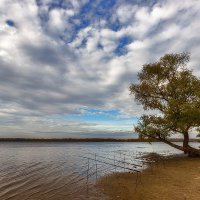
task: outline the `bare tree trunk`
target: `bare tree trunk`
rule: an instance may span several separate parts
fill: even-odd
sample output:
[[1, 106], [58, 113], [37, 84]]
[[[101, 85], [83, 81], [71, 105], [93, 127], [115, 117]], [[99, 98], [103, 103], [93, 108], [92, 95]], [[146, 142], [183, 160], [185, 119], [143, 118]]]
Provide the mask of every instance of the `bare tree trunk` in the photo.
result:
[[200, 149], [197, 149], [192, 147], [188, 145], [188, 156], [191, 157], [200, 157]]
[[161, 137], [157, 137], [146, 134], [143, 134], [146, 136], [156, 140], [161, 141], [169, 145], [170, 145], [170, 146], [182, 151], [186, 154], [188, 154], [189, 157], [200, 157], [200, 149], [198, 149], [194, 148], [189, 145], [189, 135], [187, 131], [187, 134], [184, 135], [184, 139], [183, 144], [184, 145], [180, 146], [166, 139]]
[[188, 132], [185, 132], [184, 135], [183, 147], [185, 155], [186, 154], [188, 154], [189, 157], [195, 157], [200, 156], [200, 150], [198, 149], [196, 149], [190, 146], [189, 143], [189, 136]]
[[164, 142], [166, 144], [170, 145], [170, 146], [182, 151], [184, 151], [184, 148], [183, 147], [176, 144], [167, 140], [162, 138], [158, 138], [158, 140]]
[[187, 154], [188, 154], [188, 150], [190, 149], [188, 149], [189, 143], [189, 136], [188, 132], [185, 132], [184, 135], [183, 145], [184, 153]]
[[190, 157], [200, 157], [200, 149], [198, 149], [194, 148], [189, 145], [189, 137], [187, 141], [187, 136], [186, 139], [185, 144], [183, 141], [183, 147], [175, 144], [169, 141], [164, 139], [161, 139], [159, 140], [177, 149], [182, 151]]

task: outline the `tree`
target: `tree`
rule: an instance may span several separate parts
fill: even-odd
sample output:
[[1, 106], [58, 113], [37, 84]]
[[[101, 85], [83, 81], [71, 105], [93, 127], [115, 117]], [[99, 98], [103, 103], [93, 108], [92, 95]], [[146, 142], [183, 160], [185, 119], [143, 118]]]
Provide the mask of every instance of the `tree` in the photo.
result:
[[[132, 83], [129, 88], [130, 92], [134, 95], [136, 100], [143, 105], [144, 110], [155, 110], [157, 114], [143, 115], [140, 119], [137, 126], [135, 127], [135, 131], [141, 135], [161, 141], [182, 151], [189, 156], [200, 156], [200, 149], [193, 148], [189, 144], [189, 136], [191, 132], [195, 130], [200, 132], [200, 79], [192, 74], [192, 71], [187, 69], [186, 66], [190, 58], [189, 53], [181, 53], [177, 54], [167, 54], [160, 58], [158, 62], [143, 65], [142, 71], [138, 73], [139, 84]], [[183, 135], [183, 145], [181, 146], [173, 143], [169, 139], [172, 135], [178, 133]]]

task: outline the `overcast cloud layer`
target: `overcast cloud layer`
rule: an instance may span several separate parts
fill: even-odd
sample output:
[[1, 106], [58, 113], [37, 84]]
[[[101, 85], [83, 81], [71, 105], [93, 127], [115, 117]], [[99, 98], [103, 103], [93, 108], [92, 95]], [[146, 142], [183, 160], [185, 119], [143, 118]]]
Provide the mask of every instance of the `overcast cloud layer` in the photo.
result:
[[134, 98], [129, 96], [128, 86], [132, 82], [137, 81], [137, 74], [144, 63], [153, 62], [166, 53], [187, 51], [191, 53], [191, 61], [189, 65], [196, 75], [200, 76], [200, 21], [200, 0], [162, 0], [158, 1], [126, 0], [92, 0], [0, 0], [0, 137], [124, 137], [130, 137], [132, 126], [143, 112], [142, 108], [134, 102]]

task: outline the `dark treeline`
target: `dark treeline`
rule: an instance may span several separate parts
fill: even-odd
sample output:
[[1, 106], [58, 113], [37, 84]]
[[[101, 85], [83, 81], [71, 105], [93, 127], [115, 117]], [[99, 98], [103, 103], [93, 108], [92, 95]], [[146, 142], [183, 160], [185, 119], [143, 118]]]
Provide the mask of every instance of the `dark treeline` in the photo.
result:
[[[150, 139], [140, 139], [136, 138], [132, 139], [124, 139], [106, 138], [0, 138], [0, 142], [157, 142], [156, 140]], [[182, 139], [170, 139], [170, 141], [175, 142], [181, 142], [184, 140]], [[200, 140], [196, 139], [192, 139], [189, 141], [193, 142], [197, 142]]]

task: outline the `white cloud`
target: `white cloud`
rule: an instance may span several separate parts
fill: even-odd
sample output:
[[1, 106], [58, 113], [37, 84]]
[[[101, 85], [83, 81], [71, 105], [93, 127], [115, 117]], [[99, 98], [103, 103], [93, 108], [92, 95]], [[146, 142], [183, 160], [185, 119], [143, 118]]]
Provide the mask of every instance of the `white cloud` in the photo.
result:
[[136, 5], [134, 6], [130, 4], [125, 4], [120, 6], [119, 6], [116, 12], [116, 14], [118, 18], [121, 23], [130, 23], [131, 20], [133, 23], [134, 19], [134, 16], [138, 8], [138, 6]]
[[[0, 113], [2, 132], [16, 131], [31, 132], [40, 132], [48, 124], [48, 132], [59, 131], [63, 133], [68, 130], [80, 133], [86, 131], [94, 132], [114, 129], [113, 126], [117, 126], [115, 131], [120, 130], [123, 125], [118, 126], [112, 123], [105, 125], [98, 123], [91, 124], [78, 121], [67, 122], [61, 118], [66, 115], [81, 114], [80, 107], [104, 109], [119, 109], [120, 117], [140, 116], [143, 111], [133, 100], [129, 95], [128, 87], [131, 81], [136, 81], [136, 75], [144, 63], [155, 61], [165, 53], [187, 51], [191, 52], [191, 58], [190, 67], [194, 69], [194, 73], [200, 74], [199, 66], [200, 62], [198, 53], [200, 49], [200, 41], [199, 37], [200, 27], [199, 19], [200, 15], [200, 3], [194, 0], [188, 1], [161, 1], [150, 7], [146, 5], [134, 5], [119, 1], [118, 5], [113, 13], [113, 21], [117, 16], [121, 24], [121, 29], [115, 31], [108, 27], [108, 22], [104, 19], [91, 20], [90, 25], [77, 31], [74, 26], [81, 23], [81, 16], [77, 17], [80, 11], [81, 6], [88, 1], [71, 1], [71, 8], [54, 8], [48, 11], [48, 4], [50, 0], [42, 1], [42, 5], [38, 7], [35, 0], [9, 0], [0, 2], [0, 62], [0, 109]], [[133, 40], [126, 46], [127, 54], [119, 56], [114, 52], [118, 44], [118, 39], [128, 35]], [[13, 20], [15, 24], [14, 28], [5, 23], [8, 19]], [[47, 19], [41, 21], [40, 14], [46, 14]], [[71, 43], [66, 42], [69, 38], [73, 38]], [[74, 22], [70, 21], [70, 17], [75, 17]], [[123, 129], [130, 130], [130, 125]], [[70, 3], [65, 0], [66, 5]], [[60, 36], [64, 37], [63, 41]]]

